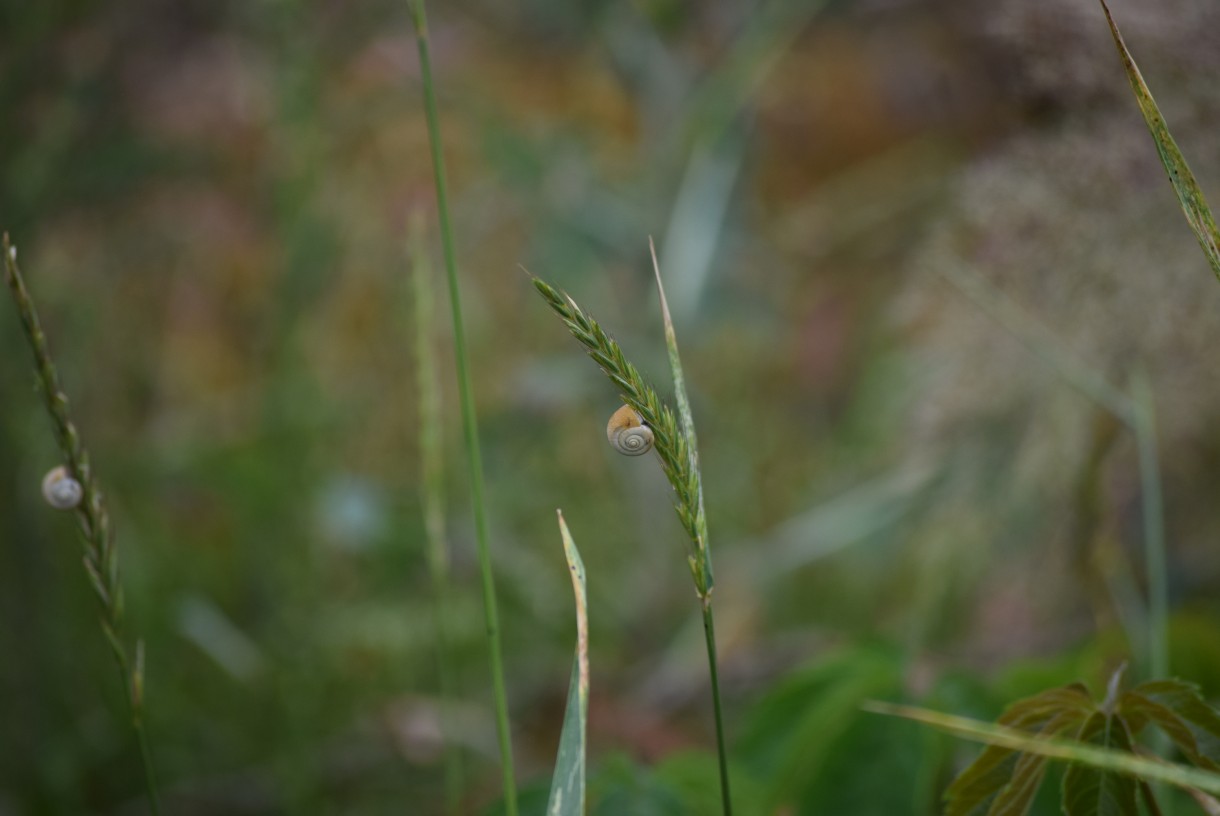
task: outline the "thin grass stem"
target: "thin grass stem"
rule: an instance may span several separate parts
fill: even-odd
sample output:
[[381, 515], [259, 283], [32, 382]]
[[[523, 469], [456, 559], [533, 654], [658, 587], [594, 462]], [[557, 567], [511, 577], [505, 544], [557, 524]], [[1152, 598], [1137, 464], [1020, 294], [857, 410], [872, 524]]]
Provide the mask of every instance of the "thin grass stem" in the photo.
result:
[[465, 445], [467, 452], [490, 664], [493, 686], [498, 740], [502, 764], [503, 792], [508, 816], [516, 816], [518, 811], [510, 726], [496, 594], [488, 541], [488, 526], [485, 512], [483, 474], [475, 408], [464, 335], [459, 285], [457, 275], [445, 169], [430, 57], [428, 32], [424, 0], [412, 0], [409, 5], [415, 30], [421, 70], [421, 80], [436, 192], [443, 253], [452, 313], [454, 344]]
[[1153, 393], [1147, 377], [1142, 369], [1138, 369], [1132, 383], [1136, 420], [1133, 427], [1137, 445], [1141, 486], [1145, 552], [1149, 599], [1148, 630], [1150, 671], [1154, 678], [1169, 678], [1170, 665], [1168, 635], [1168, 573], [1164, 531], [1163, 499], [1158, 454]]
[[103, 494], [93, 473], [88, 453], [70, 416], [68, 396], [64, 392], [33, 302], [17, 264], [16, 251], [5, 232], [2, 239], [5, 276], [34, 359], [35, 370], [47, 413], [52, 422], [58, 446], [71, 476], [81, 485], [83, 495], [75, 511], [84, 546], [83, 564], [101, 608], [101, 627], [119, 672], [133, 730], [138, 746], [150, 811], [156, 816], [160, 814], [159, 791], [144, 722], [144, 681], [142, 644], [137, 644], [137, 659], [134, 671], [122, 638], [123, 597], [119, 574], [118, 554]]
[[534, 286], [619, 391], [622, 399], [653, 432], [654, 444], [662, 469], [675, 493], [675, 509], [688, 536], [687, 559], [703, 616], [714, 710], [723, 812], [731, 816], [732, 809], [711, 599], [714, 586], [695, 430], [675, 335], [653, 247], [652, 252], [665, 327], [666, 341], [678, 408], [677, 414], [661, 400], [655, 389], [626, 358], [619, 344], [570, 297], [538, 278], [533, 279]]
[[722, 803], [724, 816], [731, 816], [732, 805], [718, 672], [718, 663], [712, 604], [714, 577], [710, 552], [696, 434], [675, 332], [662, 280], [654, 242], [650, 237], [649, 245], [662, 313], [666, 342], [682, 433], [687, 443], [687, 454], [696, 504], [694, 511], [696, 532], [694, 572], [697, 590], [701, 601], [716, 733]]
[[464, 781], [461, 754], [454, 737], [449, 711], [455, 699], [456, 689], [452, 664], [453, 659], [448, 622], [450, 618], [450, 569], [444, 510], [444, 470], [441, 425], [441, 395], [435, 360], [434, 314], [435, 298], [432, 282], [432, 272], [423, 235], [423, 218], [417, 212], [410, 222], [408, 248], [411, 264], [415, 330], [416, 385], [419, 403], [419, 435], [423, 504], [426, 540], [426, 555], [434, 597], [434, 620], [439, 691], [442, 705], [442, 729], [444, 733], [444, 769], [447, 813], [459, 813]]
[[717, 652], [713, 614], [710, 597], [702, 602], [702, 613], [709, 668], [710, 687], [712, 698], [717, 747], [719, 774], [723, 813], [727, 816], [731, 816], [732, 805], [726, 741], [719, 681]]

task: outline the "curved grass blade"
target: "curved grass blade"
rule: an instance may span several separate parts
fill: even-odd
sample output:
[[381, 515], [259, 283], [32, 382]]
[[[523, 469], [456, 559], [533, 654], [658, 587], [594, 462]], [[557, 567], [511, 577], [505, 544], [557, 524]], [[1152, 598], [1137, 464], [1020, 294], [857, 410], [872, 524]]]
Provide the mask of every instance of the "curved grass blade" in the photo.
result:
[[902, 717], [929, 725], [962, 738], [1064, 761], [1081, 763], [1096, 769], [1138, 777], [1150, 782], [1163, 782], [1188, 790], [1194, 789], [1220, 796], [1220, 774], [1139, 756], [1121, 751], [1100, 747], [1062, 738], [1038, 737], [1016, 729], [920, 708], [875, 701], [871, 701], [862, 706], [864, 710], [879, 714]]
[[1105, 0], [1099, 0], [1137, 101], [1186, 218], [1216, 276], [1220, 280], [1220, 234], [1201, 190], [1183, 155], [1178, 147], [1113, 18]]
[[661, 307], [668, 355], [673, 380], [681, 433], [686, 443], [687, 466], [690, 477], [688, 492], [693, 498], [693, 525], [696, 535], [693, 541], [694, 551], [691, 564], [697, 591], [701, 601], [716, 733], [722, 803], [725, 816], [731, 816], [732, 806], [726, 744], [719, 684], [717, 651], [711, 597], [714, 581], [708, 538], [696, 434], [673, 324], [663, 285], [654, 242], [650, 239], [649, 244]]
[[558, 521], [575, 597], [577, 628], [577, 646], [570, 683], [565, 714], [547, 809], [548, 816], [584, 816], [585, 807], [587, 709], [589, 688], [587, 598], [584, 565], [561, 512], [557, 511]]

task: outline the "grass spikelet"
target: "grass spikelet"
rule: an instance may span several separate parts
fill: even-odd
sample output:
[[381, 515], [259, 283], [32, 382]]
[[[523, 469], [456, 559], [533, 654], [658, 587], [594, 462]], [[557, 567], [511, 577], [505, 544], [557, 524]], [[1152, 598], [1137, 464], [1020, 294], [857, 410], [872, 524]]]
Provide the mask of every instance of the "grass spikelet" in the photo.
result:
[[[680, 432], [674, 411], [660, 399], [656, 391], [625, 356], [619, 344], [569, 296], [539, 278], [533, 277], [533, 284], [553, 311], [561, 318], [572, 334], [618, 389], [623, 402], [631, 407], [652, 430], [654, 435], [654, 449], [660, 458], [663, 471], [676, 495], [675, 508], [681, 522], [691, 541], [692, 574], [695, 570], [694, 559], [700, 538], [699, 481], [686, 437]], [[711, 589], [700, 586], [701, 597]]]
[[538, 278], [533, 278], [534, 286], [617, 388], [622, 398], [653, 431], [654, 442], [663, 470], [675, 494], [675, 508], [689, 541], [687, 560], [700, 602], [705, 634], [717, 745], [723, 813], [728, 816], [732, 813], [726, 745], [719, 685], [718, 665], [712, 604], [713, 579], [695, 431], [674, 330], [656, 258], [655, 247], [650, 244], [665, 331], [666, 342], [678, 409], [677, 414], [660, 399], [656, 391], [626, 358], [620, 346], [571, 297]]
[[17, 263], [15, 250], [6, 232], [2, 239], [5, 276], [33, 356], [36, 376], [67, 471], [82, 487], [82, 497], [75, 510], [84, 546], [83, 565], [101, 608], [101, 628], [120, 673], [133, 729], [139, 748], [150, 810], [154, 815], [160, 812], [157, 786], [143, 720], [144, 684], [142, 643], [137, 643], [134, 670], [122, 637], [123, 598], [119, 575], [119, 560], [104, 496], [93, 472], [88, 453], [70, 416], [68, 398], [61, 386], [38, 315]]

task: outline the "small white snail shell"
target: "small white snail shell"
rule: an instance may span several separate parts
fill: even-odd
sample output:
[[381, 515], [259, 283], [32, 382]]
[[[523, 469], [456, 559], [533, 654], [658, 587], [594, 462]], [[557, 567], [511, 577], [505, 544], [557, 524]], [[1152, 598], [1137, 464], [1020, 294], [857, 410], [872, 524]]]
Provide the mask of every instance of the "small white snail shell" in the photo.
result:
[[607, 438], [611, 445], [621, 454], [631, 456], [643, 455], [652, 449], [654, 440], [652, 429], [645, 425], [637, 412], [629, 406], [624, 405], [611, 416], [607, 426]]
[[61, 465], [52, 469], [47, 473], [42, 482], [42, 493], [45, 500], [54, 508], [64, 510], [75, 508], [83, 498], [83, 490], [81, 484], [69, 475], [67, 467]]

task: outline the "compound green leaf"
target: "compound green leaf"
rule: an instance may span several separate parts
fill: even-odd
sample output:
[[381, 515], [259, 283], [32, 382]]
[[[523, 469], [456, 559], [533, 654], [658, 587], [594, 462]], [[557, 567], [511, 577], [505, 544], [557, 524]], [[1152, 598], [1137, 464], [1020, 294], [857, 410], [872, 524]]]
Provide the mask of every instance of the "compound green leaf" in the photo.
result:
[[[1045, 772], [1046, 758], [990, 744], [977, 759], [960, 774], [946, 792], [946, 816], [1019, 816], [1027, 811]], [[1095, 705], [1082, 683], [1059, 687], [1012, 704], [999, 718], [998, 724], [1046, 737], [1053, 736], [1078, 728], [1095, 709]]]
[[[1062, 807], [1066, 816], [1139, 816], [1137, 801], [1137, 780], [1133, 776], [1081, 763], [1072, 763], [1064, 774]], [[1131, 738], [1120, 717], [1100, 711], [1092, 715], [1081, 730], [1078, 736], [1081, 741], [1095, 746], [1128, 752], [1132, 750]]]
[[1197, 686], [1178, 680], [1159, 680], [1141, 684], [1123, 695], [1119, 705], [1119, 712], [1127, 721], [1134, 734], [1150, 723], [1157, 726], [1168, 735], [1192, 764], [1211, 770], [1220, 771], [1220, 714], [1204, 701]]

